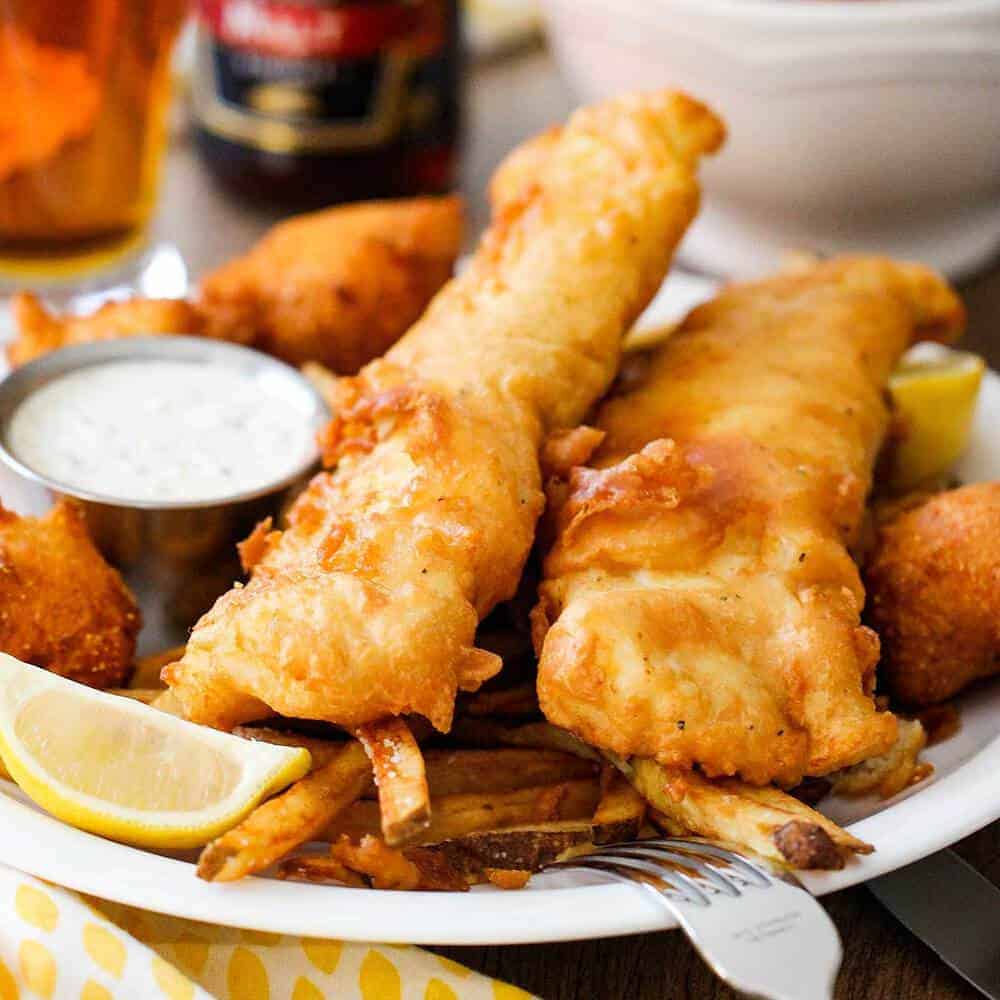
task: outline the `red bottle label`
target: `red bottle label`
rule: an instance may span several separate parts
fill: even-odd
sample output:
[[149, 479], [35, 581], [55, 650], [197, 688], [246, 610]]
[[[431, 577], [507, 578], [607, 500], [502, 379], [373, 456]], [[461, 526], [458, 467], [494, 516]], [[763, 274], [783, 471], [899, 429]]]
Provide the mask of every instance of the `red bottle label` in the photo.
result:
[[261, 54], [295, 59], [325, 57], [363, 58], [372, 56], [394, 41], [402, 39], [420, 29], [422, 20], [426, 18], [427, 4], [400, 3], [358, 4], [334, 7], [310, 6], [278, 0], [201, 0], [201, 18], [213, 36], [224, 45]]

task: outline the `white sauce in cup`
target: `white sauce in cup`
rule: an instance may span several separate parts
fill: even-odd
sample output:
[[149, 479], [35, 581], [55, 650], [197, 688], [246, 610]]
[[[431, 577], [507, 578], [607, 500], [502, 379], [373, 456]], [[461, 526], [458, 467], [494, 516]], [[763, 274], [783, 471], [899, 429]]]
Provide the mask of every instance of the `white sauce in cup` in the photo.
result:
[[252, 375], [226, 365], [154, 359], [138, 361], [116, 361], [88, 366], [56, 378], [28, 396], [14, 412], [7, 437], [10, 452], [24, 465], [73, 491], [83, 491], [120, 502], [211, 503], [274, 486], [294, 475], [315, 452], [314, 428], [299, 402], [282, 389], [282, 380]]

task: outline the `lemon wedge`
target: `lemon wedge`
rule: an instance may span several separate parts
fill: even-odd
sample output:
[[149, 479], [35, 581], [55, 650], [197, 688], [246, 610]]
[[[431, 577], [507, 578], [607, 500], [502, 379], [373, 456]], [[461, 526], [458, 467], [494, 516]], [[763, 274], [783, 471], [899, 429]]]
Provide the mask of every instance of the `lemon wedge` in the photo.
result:
[[0, 653], [0, 757], [12, 777], [28, 796], [54, 816], [78, 828], [135, 845], [160, 848], [198, 847], [235, 824], [266, 796], [306, 774], [311, 762], [308, 751], [253, 742], [185, 721], [131, 699], [96, 691]]
[[896, 448], [890, 477], [893, 490], [902, 492], [933, 482], [943, 477], [966, 448], [985, 367], [983, 359], [974, 354], [956, 351], [934, 344], [922, 344], [910, 350], [890, 378], [889, 386], [905, 435]]

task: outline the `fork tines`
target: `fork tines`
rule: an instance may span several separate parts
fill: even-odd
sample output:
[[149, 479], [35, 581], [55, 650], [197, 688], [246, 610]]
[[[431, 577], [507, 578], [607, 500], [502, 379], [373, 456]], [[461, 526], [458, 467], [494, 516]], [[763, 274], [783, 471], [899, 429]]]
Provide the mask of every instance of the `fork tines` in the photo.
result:
[[702, 906], [710, 905], [712, 895], [739, 897], [747, 888], [767, 888], [773, 884], [776, 877], [765, 869], [719, 845], [695, 840], [653, 839], [610, 845], [589, 854], [558, 862], [551, 867], [588, 869], [601, 872], [617, 880], [645, 883], [651, 888], [685, 902]]

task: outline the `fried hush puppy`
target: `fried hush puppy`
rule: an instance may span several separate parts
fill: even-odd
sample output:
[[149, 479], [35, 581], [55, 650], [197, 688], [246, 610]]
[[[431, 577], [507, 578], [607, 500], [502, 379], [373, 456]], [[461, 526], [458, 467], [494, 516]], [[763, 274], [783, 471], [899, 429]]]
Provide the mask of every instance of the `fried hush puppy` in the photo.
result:
[[118, 573], [105, 562], [89, 537], [80, 507], [64, 500], [41, 518], [23, 517], [0, 507], [0, 650], [19, 659], [96, 688], [122, 687], [131, 672], [141, 619], [137, 604]]
[[1000, 672], [1000, 481], [971, 485], [932, 496], [906, 508], [880, 526], [864, 572], [868, 596], [867, 618], [880, 635], [882, 647], [880, 673], [892, 697], [904, 705], [920, 707], [950, 698], [973, 681]]
[[8, 358], [15, 367], [61, 346], [150, 334], [183, 334], [210, 337], [257, 348], [295, 365], [315, 361], [339, 373], [352, 373], [392, 345], [419, 317], [430, 300], [450, 276], [462, 240], [463, 218], [461, 202], [456, 196], [366, 203], [332, 208], [292, 218], [275, 226], [248, 252], [203, 277], [199, 295], [192, 300], [138, 298], [106, 304], [88, 316], [60, 316], [52, 314], [33, 294], [21, 293], [11, 302], [18, 334], [8, 347]]

